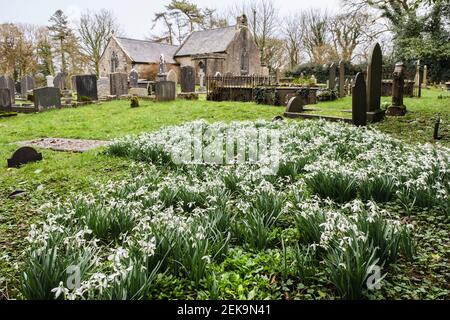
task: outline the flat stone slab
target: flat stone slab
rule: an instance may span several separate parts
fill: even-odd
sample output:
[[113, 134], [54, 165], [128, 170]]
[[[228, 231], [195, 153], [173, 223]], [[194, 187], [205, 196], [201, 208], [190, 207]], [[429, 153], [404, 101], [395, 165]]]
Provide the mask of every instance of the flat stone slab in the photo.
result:
[[101, 147], [109, 145], [111, 141], [91, 140], [74, 139], [54, 138], [42, 138], [35, 140], [20, 142], [21, 145], [26, 146], [36, 147], [58, 151], [71, 152], [84, 152]]

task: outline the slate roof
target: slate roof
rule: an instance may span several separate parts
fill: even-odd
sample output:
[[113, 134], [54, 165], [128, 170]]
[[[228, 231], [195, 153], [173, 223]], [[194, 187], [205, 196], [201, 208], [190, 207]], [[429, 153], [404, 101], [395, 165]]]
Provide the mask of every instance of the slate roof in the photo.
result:
[[175, 52], [175, 57], [195, 55], [197, 54], [216, 53], [225, 52], [228, 46], [232, 41], [237, 31], [235, 26], [229, 26], [231, 27], [220, 28], [201, 31], [196, 31], [190, 34], [190, 35], [180, 47], [176, 53]]
[[140, 63], [159, 63], [161, 54], [164, 54], [165, 62], [175, 64], [174, 55], [179, 47], [167, 44], [160, 43], [156, 43], [151, 41], [131, 39], [127, 38], [119, 37], [115, 37], [121, 47], [124, 49], [133, 62]]

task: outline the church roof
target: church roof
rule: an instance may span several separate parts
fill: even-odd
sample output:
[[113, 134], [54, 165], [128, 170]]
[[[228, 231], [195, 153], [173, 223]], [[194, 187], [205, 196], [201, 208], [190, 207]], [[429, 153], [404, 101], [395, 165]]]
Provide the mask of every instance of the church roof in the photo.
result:
[[160, 55], [163, 54], [167, 63], [175, 64], [174, 55], [179, 47], [167, 44], [153, 42], [151, 41], [131, 39], [127, 38], [119, 37], [115, 37], [117, 41], [122, 48], [132, 61], [138, 63], [159, 63], [160, 59]]
[[179, 48], [175, 54], [175, 57], [195, 55], [197, 54], [216, 53], [225, 52], [227, 48], [234, 38], [237, 31], [235, 25], [230, 27], [220, 28], [201, 31], [192, 32], [184, 42]]

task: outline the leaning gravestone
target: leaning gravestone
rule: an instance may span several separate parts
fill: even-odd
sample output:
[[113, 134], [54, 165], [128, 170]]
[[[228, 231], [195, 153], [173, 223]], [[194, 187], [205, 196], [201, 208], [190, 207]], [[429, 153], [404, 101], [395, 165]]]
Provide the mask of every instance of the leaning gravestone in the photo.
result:
[[354, 125], [359, 126], [365, 126], [367, 123], [367, 108], [366, 85], [363, 73], [358, 73], [356, 76], [355, 83], [352, 89], [353, 94], [352, 95], [352, 120]]
[[97, 82], [97, 84], [98, 94], [99, 98], [104, 98], [110, 95], [110, 81], [109, 77], [100, 77]]
[[78, 75], [80, 76], [76, 76], [76, 85], [77, 91], [78, 101], [94, 101], [98, 100], [97, 81], [96, 75]]
[[369, 60], [369, 64], [367, 70], [367, 109], [368, 113], [367, 116], [369, 122], [378, 122], [384, 119], [385, 112], [381, 110], [381, 98], [382, 76], [382, 53], [380, 45], [377, 43], [373, 49]]
[[330, 67], [329, 74], [329, 76], [328, 89], [333, 90], [335, 89], [336, 83], [336, 67], [335, 63], [332, 63]]
[[139, 79], [139, 75], [137, 71], [134, 69], [132, 69], [129, 76], [130, 83], [130, 87], [133, 88], [137, 88], [138, 86]]
[[176, 83], [174, 84], [177, 85], [178, 81], [178, 77], [175, 71], [174, 70], [170, 70], [167, 74], [167, 81], [171, 81]]
[[343, 60], [341, 60], [339, 64], [339, 96], [340, 98], [344, 98], [345, 96], [345, 64]]
[[42, 154], [37, 152], [34, 148], [26, 146], [27, 147], [22, 147], [17, 150], [13, 155], [12, 158], [7, 160], [8, 164], [8, 168], [17, 168], [21, 166], [22, 165], [27, 164], [33, 162], [40, 161], [43, 159]]
[[60, 73], [57, 74], [53, 80], [53, 86], [61, 90], [61, 91], [65, 89], [66, 89], [65, 80], [66, 82], [66, 76], [65, 74], [60, 72]]
[[44, 87], [33, 90], [33, 94], [34, 100], [35, 111], [38, 112], [49, 109], [60, 108], [61, 106], [61, 96], [59, 88], [49, 87]]
[[12, 110], [12, 102], [10, 90], [7, 88], [0, 88], [0, 111], [9, 112], [13, 111]]
[[303, 112], [303, 110], [304, 102], [302, 98], [298, 97], [294, 97], [290, 99], [287, 105], [286, 112], [287, 113], [299, 113]]
[[22, 98], [26, 98], [29, 90], [30, 91], [33, 90], [35, 87], [35, 81], [33, 77], [29, 76], [26, 76], [21, 79], [21, 94]]
[[123, 95], [127, 95], [128, 93], [128, 75], [125, 73], [111, 73], [110, 76], [110, 91], [111, 95], [119, 97]]
[[181, 92], [184, 93], [188, 93], [195, 92], [195, 69], [190, 66], [186, 66], [181, 68]]
[[174, 82], [170, 81], [160, 81], [156, 83], [155, 88], [156, 101], [170, 101], [175, 100], [176, 96], [176, 87]]

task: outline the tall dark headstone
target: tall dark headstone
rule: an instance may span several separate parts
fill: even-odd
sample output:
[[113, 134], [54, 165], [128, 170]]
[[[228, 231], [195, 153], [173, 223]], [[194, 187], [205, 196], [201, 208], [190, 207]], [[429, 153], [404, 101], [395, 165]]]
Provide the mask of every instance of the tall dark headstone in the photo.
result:
[[111, 73], [110, 76], [110, 87], [111, 85], [110, 91], [111, 95], [119, 97], [119, 96], [128, 94], [128, 75], [125, 73]]
[[9, 112], [13, 111], [12, 110], [12, 104], [11, 93], [9, 89], [10, 88], [0, 88], [0, 111]]
[[96, 75], [78, 75], [80, 76], [76, 76], [76, 85], [77, 91], [78, 101], [97, 101], [98, 99], [97, 83], [97, 79]]
[[303, 112], [304, 100], [300, 97], [294, 97], [289, 100], [285, 113], [299, 113]]
[[368, 114], [367, 114], [369, 122], [378, 122], [384, 119], [385, 112], [381, 110], [381, 98], [382, 76], [382, 53], [380, 45], [377, 43], [373, 48], [369, 61], [367, 72], [367, 108]]
[[186, 66], [181, 68], [181, 92], [186, 93], [195, 92], [195, 69], [190, 66]]
[[356, 76], [354, 85], [352, 89], [352, 120], [354, 125], [359, 126], [365, 126], [367, 123], [367, 102], [366, 85], [363, 73], [358, 73]]
[[339, 96], [340, 98], [344, 98], [345, 96], [345, 64], [343, 60], [342, 59], [339, 63]]
[[61, 91], [66, 89], [66, 83], [65, 85], [66, 80], [66, 76], [64, 73], [58, 72], [53, 81], [53, 83], [54, 87], [55, 87], [61, 90]]
[[26, 98], [29, 90], [30, 91], [33, 90], [35, 87], [35, 81], [33, 77], [29, 76], [26, 76], [21, 79], [21, 96], [24, 98]]
[[176, 86], [174, 82], [170, 81], [158, 81], [155, 86], [155, 89], [156, 101], [170, 101], [175, 100], [176, 96]]
[[49, 109], [60, 108], [61, 106], [61, 94], [59, 89], [54, 87], [44, 87], [42, 88], [34, 89], [33, 92], [35, 111], [38, 112]]
[[406, 113], [406, 108], [404, 105], [404, 101], [403, 97], [404, 95], [405, 73], [405, 69], [404, 64], [401, 62], [396, 64], [393, 75], [392, 94], [392, 105], [387, 109], [387, 114], [393, 116], [404, 116]]
[[139, 79], [139, 75], [137, 71], [134, 69], [133, 68], [129, 75], [130, 87], [133, 88], [137, 88], [138, 86]]
[[15, 102], [15, 93], [16, 91], [14, 79], [10, 76], [1, 76], [0, 79], [0, 88], [5, 88], [9, 89], [11, 102], [13, 105]]
[[334, 90], [335, 89], [336, 81], [336, 67], [335, 63], [332, 63], [330, 67], [329, 74], [329, 88], [330, 90]]

